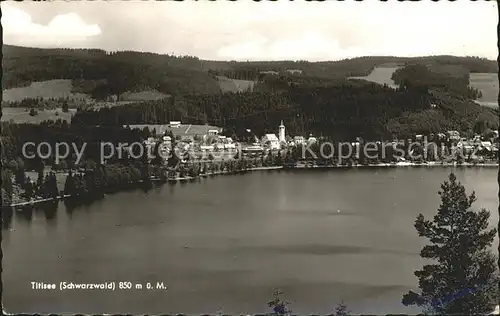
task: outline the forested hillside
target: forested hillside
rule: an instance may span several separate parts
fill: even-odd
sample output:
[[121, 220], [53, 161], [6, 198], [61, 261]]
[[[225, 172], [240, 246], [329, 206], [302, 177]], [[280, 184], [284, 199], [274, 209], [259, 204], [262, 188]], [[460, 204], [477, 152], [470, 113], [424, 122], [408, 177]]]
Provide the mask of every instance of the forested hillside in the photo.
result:
[[79, 125], [95, 125], [114, 126], [143, 123], [158, 124], [166, 123], [171, 120], [179, 120], [186, 123], [199, 124], [209, 123], [225, 127], [229, 136], [244, 136], [247, 128], [260, 135], [268, 132], [275, 132], [280, 121], [284, 120], [290, 134], [310, 134], [321, 135], [340, 140], [353, 139], [358, 136], [371, 139], [414, 136], [415, 133], [436, 133], [448, 129], [454, 129], [466, 132], [472, 132], [475, 125], [493, 128], [498, 127], [498, 119], [496, 110], [485, 108], [447, 93], [408, 88], [395, 90], [385, 86], [361, 81], [346, 81], [326, 87], [292, 86], [280, 93], [258, 92], [232, 93], [208, 96], [188, 96], [93, 111], [81, 111], [73, 117], [72, 123]]
[[398, 69], [393, 73], [392, 78], [394, 82], [404, 89], [418, 87], [426, 90], [430, 89], [449, 92], [455, 95], [470, 99], [477, 99], [482, 97], [482, 92], [469, 86], [469, 78], [470, 74], [467, 68], [463, 66], [449, 65], [448, 66], [436, 65], [427, 66], [422, 64], [412, 64]]
[[[314, 81], [327, 81], [357, 76], [366, 76], [378, 65], [391, 63], [400, 64], [413, 63], [437, 66], [461, 66], [468, 72], [497, 72], [496, 62], [480, 58], [468, 57], [439, 56], [416, 58], [386, 57], [363, 57], [338, 61], [320, 62], [294, 61], [270, 61], [254, 62], [216, 61], [202, 60], [196, 57], [164, 55], [151, 53], [126, 51], [107, 53], [103, 50], [91, 49], [40, 49], [3, 45], [3, 64], [4, 70], [3, 89], [28, 85], [32, 82], [59, 79], [71, 79], [77, 91], [88, 93], [97, 99], [113, 94], [146, 90], [156, 90], [162, 93], [183, 95], [188, 94], [218, 94], [222, 92], [215, 76], [222, 75], [232, 79], [262, 81], [267, 76], [261, 73], [268, 70], [277, 72], [288, 81]], [[291, 74], [285, 70], [301, 70], [300, 74]], [[89, 79], [94, 84], [89, 92]]]
[[204, 62], [194, 57], [178, 57], [148, 53], [128, 52], [107, 53], [99, 50], [43, 49], [23, 48], [4, 45], [4, 69], [3, 88], [8, 88], [26, 85], [32, 82], [56, 79], [73, 79], [78, 87], [86, 83], [81, 80], [99, 80], [98, 84], [90, 92], [93, 97], [97, 99], [110, 95], [152, 89], [168, 94], [200, 94], [220, 93], [219, 87], [215, 79], [204, 70]]
[[471, 73], [495, 73], [499, 70], [496, 61], [475, 57], [438, 56], [420, 57], [412, 58], [388, 56], [371, 56], [335, 61], [319, 62], [297, 61], [272, 61], [250, 62], [233, 62], [223, 69], [211, 68], [214, 74], [224, 75], [230, 78], [246, 80], [257, 80], [263, 76], [262, 71], [275, 71], [283, 75], [286, 70], [294, 69], [301, 70], [303, 74], [294, 76], [300, 76], [335, 79], [340, 79], [359, 76], [367, 76], [376, 66], [392, 64], [397, 65], [415, 64], [435, 66], [437, 70], [437, 66], [458, 66], [462, 67]]
[[[284, 120], [289, 134], [322, 135], [340, 140], [352, 139], [358, 136], [374, 139], [412, 136], [416, 133], [434, 133], [452, 129], [468, 132], [498, 126], [497, 110], [481, 107], [471, 102], [481, 94], [467, 85], [470, 73], [496, 72], [498, 67], [495, 62], [480, 58], [444, 56], [416, 58], [382, 57], [365, 57], [332, 62], [280, 61], [259, 62], [207, 61], [196, 58], [133, 52], [106, 53], [100, 50], [38, 49], [17, 47], [5, 45], [4, 50], [4, 87], [20, 86], [35, 81], [58, 79], [72, 79], [74, 88], [99, 99], [114, 94], [155, 89], [160, 93], [169, 94], [169, 98], [88, 111], [82, 106], [72, 120], [72, 124], [78, 126], [119, 126], [128, 124], [165, 123], [171, 120], [179, 120], [185, 123], [210, 124], [224, 127], [231, 136], [243, 136], [248, 128], [258, 135], [275, 131], [280, 121]], [[360, 80], [345, 79], [354, 76], [364, 76], [381, 64], [396, 64], [404, 66], [394, 73], [393, 79], [402, 86], [396, 89]], [[252, 91], [222, 93], [217, 80], [219, 75], [235, 79], [253, 81]]]

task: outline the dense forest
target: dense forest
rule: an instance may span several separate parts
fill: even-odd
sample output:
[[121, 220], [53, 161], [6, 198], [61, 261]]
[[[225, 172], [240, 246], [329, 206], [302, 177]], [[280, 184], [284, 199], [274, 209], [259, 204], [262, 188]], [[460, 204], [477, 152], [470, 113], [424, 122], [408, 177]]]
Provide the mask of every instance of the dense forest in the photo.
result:
[[421, 133], [427, 134], [441, 132], [448, 129], [470, 132], [477, 123], [489, 128], [496, 128], [499, 124], [496, 110], [482, 107], [470, 101], [460, 99], [449, 93], [409, 87], [395, 90], [389, 87], [363, 81], [346, 80], [339, 84], [328, 86], [290, 86], [282, 93], [255, 92], [233, 93], [217, 95], [195, 95], [96, 110], [80, 111], [73, 116], [72, 124], [85, 125], [117, 126], [129, 124], [163, 124], [173, 120], [194, 124], [208, 123], [224, 127], [228, 136], [241, 137], [248, 128], [258, 135], [275, 131], [281, 120], [285, 122], [288, 132], [292, 135], [320, 135], [340, 140], [354, 139], [359, 136], [368, 139], [391, 139], [395, 137], [406, 137]]
[[[32, 82], [56, 79], [72, 79], [76, 92], [88, 93], [98, 100], [113, 94], [151, 89], [167, 94], [185, 95], [190, 94], [221, 94], [216, 76], [222, 75], [230, 78], [257, 81], [263, 81], [265, 76], [261, 72], [272, 71], [280, 72], [285, 81], [323, 83], [354, 76], [366, 76], [378, 65], [391, 63], [396, 64], [414, 63], [444, 67], [455, 66], [463, 67], [468, 72], [497, 72], [496, 62], [480, 58], [470, 57], [437, 56], [417, 58], [385, 57], [364, 57], [327, 62], [287, 61], [241, 62], [231, 61], [209, 61], [190, 56], [178, 56], [126, 51], [120, 52], [107, 52], [96, 49], [40, 49], [3, 45], [3, 64], [4, 70], [3, 89], [28, 85]], [[301, 74], [290, 74], [284, 70], [300, 70]], [[94, 83], [89, 85], [87, 81]]]
[[[106, 126], [98, 127], [92, 126], [72, 125], [62, 120], [56, 121], [48, 121], [41, 124], [13, 124], [6, 122], [1, 122], [2, 132], [2, 160], [7, 163], [19, 157], [24, 157], [23, 152], [23, 145], [29, 142], [33, 142], [34, 144], [47, 143], [52, 148], [52, 156], [45, 160], [47, 163], [52, 164], [57, 143], [67, 143], [70, 147], [69, 160], [76, 161], [76, 154], [74, 148], [81, 149], [85, 144], [85, 158], [100, 162], [101, 143], [109, 142], [115, 144], [126, 142], [129, 143], [136, 142], [140, 142], [150, 136], [149, 130], [140, 131], [135, 129], [130, 129], [119, 127]], [[36, 170], [42, 162], [39, 158], [40, 152], [36, 154], [34, 146], [26, 147], [26, 154], [35, 156], [35, 158], [26, 160], [26, 168]], [[41, 149], [41, 156], [47, 155], [47, 147]], [[65, 149], [61, 149], [61, 155], [64, 155]]]
[[482, 94], [480, 91], [469, 86], [469, 72], [464, 66], [428, 66], [421, 64], [412, 64], [398, 69], [393, 73], [392, 78], [394, 82], [404, 89], [413, 88], [417, 88], [417, 87], [428, 90], [430, 89], [448, 92], [468, 99], [476, 99], [481, 98]]

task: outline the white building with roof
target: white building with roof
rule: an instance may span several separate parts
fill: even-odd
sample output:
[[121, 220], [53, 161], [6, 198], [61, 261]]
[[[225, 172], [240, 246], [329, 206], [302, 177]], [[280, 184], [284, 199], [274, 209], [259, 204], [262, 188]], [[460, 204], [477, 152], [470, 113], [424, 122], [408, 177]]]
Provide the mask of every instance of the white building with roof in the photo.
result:
[[313, 144], [317, 142], [317, 138], [312, 136], [311, 136], [307, 139], [307, 143], [309, 144]]
[[203, 151], [212, 151], [214, 150], [214, 146], [212, 145], [200, 145], [200, 150]]
[[451, 131], [447, 131], [447, 135], [449, 139], [450, 140], [455, 141], [459, 141], [460, 139], [460, 133], [458, 131], [452, 130]]
[[262, 138], [261, 142], [264, 146], [272, 150], [279, 150], [281, 147], [280, 142], [278, 138], [275, 134], [267, 134]]
[[305, 136], [294, 136], [293, 140], [294, 144], [298, 144], [297, 145], [306, 143], [306, 141], [304, 137]]
[[169, 124], [171, 128], [177, 128], [181, 126], [181, 122], [179, 121], [170, 121]]

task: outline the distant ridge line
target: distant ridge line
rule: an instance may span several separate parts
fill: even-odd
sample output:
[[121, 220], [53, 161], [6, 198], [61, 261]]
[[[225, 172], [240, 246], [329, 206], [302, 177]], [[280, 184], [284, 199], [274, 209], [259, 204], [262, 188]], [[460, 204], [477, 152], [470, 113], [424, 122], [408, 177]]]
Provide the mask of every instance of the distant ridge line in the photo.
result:
[[[109, 53], [122, 53], [126, 52], [148, 54], [163, 56], [193, 57], [203, 61], [212, 61], [234, 63], [252, 63], [267, 62], [271, 63], [275, 62], [312, 63], [331, 63], [351, 60], [371, 58], [386, 58], [405, 59], [409, 60], [413, 59], [430, 58], [444, 58], [448, 57], [457, 58], [474, 58], [485, 61], [496, 62], [496, 60], [477, 56], [464, 56], [444, 54], [436, 55], [406, 56], [382, 55], [367, 55], [349, 58], [314, 61], [305, 60], [279, 59], [268, 60], [264, 59], [260, 60], [250, 60], [244, 59], [240, 60], [224, 59], [205, 59], [195, 56], [181, 55], [177, 55], [169, 53], [161, 53], [136, 50], [125, 50], [107, 51], [101, 48], [88, 48], [50, 47], [37, 47], [3, 44], [2, 49], [8, 48], [29, 49], [46, 50], [91, 51], [98, 51], [106, 54]], [[337, 0], [342, 1], [344, 0]]]

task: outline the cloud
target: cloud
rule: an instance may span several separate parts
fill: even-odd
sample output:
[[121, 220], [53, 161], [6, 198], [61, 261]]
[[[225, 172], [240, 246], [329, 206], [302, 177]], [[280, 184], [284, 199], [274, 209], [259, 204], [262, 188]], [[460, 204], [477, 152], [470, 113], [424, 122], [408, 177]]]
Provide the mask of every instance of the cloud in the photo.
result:
[[2, 23], [4, 34], [4, 41], [10, 44], [18, 45], [53, 46], [59, 46], [72, 45], [78, 43], [83, 43], [90, 37], [101, 35], [101, 30], [97, 24], [90, 25], [85, 23], [79, 15], [75, 13], [69, 13], [57, 15], [46, 25], [34, 23], [30, 14], [20, 9], [2, 3]]
[[[191, 55], [207, 59], [259, 60], [280, 59], [334, 60], [357, 56], [389, 55], [406, 56], [450, 54], [455, 55], [473, 55], [495, 59], [497, 55], [496, 40], [497, 9], [495, 3], [464, 1], [449, 2], [345, 1], [306, 2], [270, 1], [255, 2], [251, 1], [186, 1], [182, 2], [164, 1], [78, 1], [28, 2], [2, 3], [5, 43], [29, 46], [40, 46], [91, 47], [114, 51], [121, 50], [147, 51], [165, 54]], [[45, 21], [38, 24], [32, 21]]]
[[300, 56], [300, 59], [311, 60], [333, 60], [338, 59], [340, 55], [343, 58], [350, 58], [362, 55], [363, 51], [360, 47], [354, 46], [350, 46], [346, 48], [341, 48], [338, 40], [330, 38], [320, 33], [312, 31], [307, 31], [300, 34], [272, 41], [264, 36], [259, 36], [255, 35], [253, 40], [225, 46], [218, 50], [217, 54], [219, 58], [225, 58], [230, 59], [236, 56], [244, 60], [258, 60], [265, 56], [271, 60], [293, 60]]

